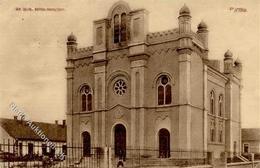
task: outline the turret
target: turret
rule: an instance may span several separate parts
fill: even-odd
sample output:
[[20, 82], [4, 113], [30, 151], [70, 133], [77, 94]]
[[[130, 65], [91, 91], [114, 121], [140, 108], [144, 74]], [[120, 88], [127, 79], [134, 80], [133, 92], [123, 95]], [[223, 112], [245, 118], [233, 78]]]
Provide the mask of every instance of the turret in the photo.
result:
[[68, 58], [72, 58], [73, 53], [76, 52], [77, 48], [77, 40], [76, 36], [72, 33], [67, 37], [67, 56]]
[[179, 19], [179, 32], [180, 34], [185, 33], [190, 33], [191, 29], [191, 20], [190, 11], [188, 7], [184, 4], [184, 6], [180, 9], [179, 14], [178, 21]]
[[203, 44], [204, 44], [205, 49], [208, 50], [208, 28], [205, 22], [203, 21], [201, 21], [198, 25], [197, 27], [198, 31], [197, 29], [197, 34], [199, 35], [201, 39]]
[[224, 55], [224, 72], [225, 74], [229, 74], [233, 72], [233, 55], [231, 51], [229, 50], [227, 50]]
[[238, 57], [234, 63], [235, 69], [239, 72], [243, 71], [242, 70], [242, 63], [240, 59]]

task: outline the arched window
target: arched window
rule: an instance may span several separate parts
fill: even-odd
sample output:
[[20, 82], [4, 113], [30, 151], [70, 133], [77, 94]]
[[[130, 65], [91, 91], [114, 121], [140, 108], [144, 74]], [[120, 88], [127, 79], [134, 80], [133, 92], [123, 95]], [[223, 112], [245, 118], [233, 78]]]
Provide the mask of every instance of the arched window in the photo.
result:
[[215, 120], [211, 121], [210, 126], [210, 141], [213, 142], [215, 141], [215, 121], [213, 121]]
[[122, 13], [121, 15], [118, 14], [114, 15], [114, 43], [124, 42], [127, 41], [127, 17], [126, 13]]
[[158, 105], [171, 104], [172, 100], [172, 96], [171, 87], [169, 80], [169, 78], [165, 75], [163, 75], [159, 78], [157, 91], [158, 97]]
[[89, 132], [86, 131], [82, 133], [83, 150], [83, 156], [86, 157], [90, 156], [91, 152], [91, 137]]
[[81, 98], [81, 111], [91, 111], [92, 109], [92, 95], [90, 87], [88, 85], [84, 85], [80, 90]]
[[210, 113], [213, 114], [214, 114], [215, 110], [215, 96], [214, 91], [211, 91], [210, 94]]
[[219, 116], [223, 116], [223, 96], [222, 93], [219, 97]]
[[218, 127], [219, 133], [219, 138], [218, 140], [221, 144], [223, 141], [223, 124], [221, 121], [219, 124], [219, 129]]
[[223, 131], [221, 130], [219, 130], [219, 142], [222, 143], [223, 139]]
[[86, 111], [86, 95], [84, 94], [81, 95], [81, 98], [82, 102], [81, 100], [82, 107], [82, 111]]
[[120, 25], [119, 20], [120, 22], [119, 17], [119, 15], [116, 14], [114, 17], [114, 43], [118, 43], [119, 41], [120, 29]]
[[124, 12], [121, 16], [121, 26], [120, 33], [121, 39], [120, 37], [121, 41], [120, 39], [121, 42], [126, 41], [126, 23], [127, 25], [126, 19], [126, 15]]
[[168, 130], [166, 129], [160, 129], [159, 132], [159, 157], [162, 158], [166, 158], [170, 157], [170, 134]]

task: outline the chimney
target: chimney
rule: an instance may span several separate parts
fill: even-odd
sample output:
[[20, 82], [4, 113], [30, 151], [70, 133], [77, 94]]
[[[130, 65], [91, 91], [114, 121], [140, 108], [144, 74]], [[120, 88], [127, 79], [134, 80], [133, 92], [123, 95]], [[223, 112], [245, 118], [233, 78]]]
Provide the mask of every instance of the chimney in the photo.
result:
[[18, 116], [14, 116], [14, 120], [17, 120]]
[[58, 125], [58, 120], [55, 120], [55, 124]]
[[66, 120], [62, 120], [62, 125], [65, 126], [66, 126]]

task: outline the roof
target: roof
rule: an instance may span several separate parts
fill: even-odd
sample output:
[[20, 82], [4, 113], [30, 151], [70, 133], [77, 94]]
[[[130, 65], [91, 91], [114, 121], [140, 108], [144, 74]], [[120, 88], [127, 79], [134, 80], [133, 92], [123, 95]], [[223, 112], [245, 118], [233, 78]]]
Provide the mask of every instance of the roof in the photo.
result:
[[185, 3], [184, 6], [180, 9], [179, 14], [182, 15], [189, 15], [190, 14], [190, 10], [186, 5]]
[[[40, 136], [35, 133], [33, 129], [25, 122], [27, 121], [23, 121], [16, 119], [12, 119], [0, 118], [0, 126], [12, 137], [16, 139], [23, 140], [28, 140], [43, 141], [40, 137]], [[39, 129], [42, 130], [43, 134], [51, 141], [62, 142], [66, 142], [66, 124], [65, 126], [61, 125], [48, 123], [38, 122], [33, 122], [34, 125], [38, 126]]]
[[260, 141], [260, 128], [245, 128], [247, 129], [242, 129], [242, 141]]

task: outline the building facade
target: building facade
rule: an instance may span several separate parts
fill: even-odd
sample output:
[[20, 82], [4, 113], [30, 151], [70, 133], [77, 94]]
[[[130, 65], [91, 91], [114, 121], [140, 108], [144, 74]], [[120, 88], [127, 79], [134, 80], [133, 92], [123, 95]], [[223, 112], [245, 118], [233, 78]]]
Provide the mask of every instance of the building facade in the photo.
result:
[[[43, 134], [39, 135], [30, 127], [26, 121], [19, 119], [15, 115], [14, 119], [0, 118], [0, 138], [1, 136], [0, 145], [0, 150], [1, 154], [6, 153], [10, 153], [17, 157], [23, 158], [24, 157], [35, 158], [33, 157], [47, 155], [51, 157], [56, 157], [62, 154], [62, 153], [66, 153], [66, 125], [64, 119], [62, 124], [58, 124], [58, 120], [54, 123], [33, 122], [33, 124], [39, 128]], [[48, 138], [48, 142], [43, 139], [41, 135]], [[56, 146], [52, 147], [47, 143], [50, 142]]]
[[209, 59], [208, 38], [208, 33], [207, 25], [203, 22], [199, 23], [195, 32], [191, 30], [191, 12], [185, 4], [179, 11], [178, 23], [179, 27], [170, 30], [158, 32], [148, 32], [148, 12], [144, 9], [131, 10], [127, 3], [120, 1], [111, 7], [106, 18], [94, 21], [93, 36], [93, 46], [82, 48], [77, 48], [77, 37], [72, 34], [67, 37], [67, 64], [66, 68], [67, 74], [67, 143], [81, 143], [86, 149], [85, 154], [90, 147], [102, 147], [109, 146], [114, 149], [114, 156], [122, 155], [127, 156], [127, 149], [156, 149], [159, 157], [172, 157], [169, 151], [214, 151], [214, 157], [220, 157], [220, 152], [240, 153], [241, 136], [240, 97], [242, 63], [238, 60], [234, 60], [232, 54], [228, 49], [223, 58], [224, 70], [221, 69], [221, 61]]
[[243, 150], [241, 151], [245, 154], [254, 153], [259, 155], [260, 153], [260, 129], [258, 128], [245, 128], [243, 129], [242, 130], [242, 144]]

